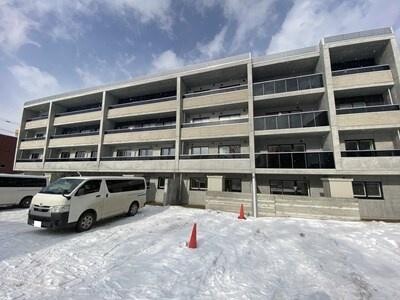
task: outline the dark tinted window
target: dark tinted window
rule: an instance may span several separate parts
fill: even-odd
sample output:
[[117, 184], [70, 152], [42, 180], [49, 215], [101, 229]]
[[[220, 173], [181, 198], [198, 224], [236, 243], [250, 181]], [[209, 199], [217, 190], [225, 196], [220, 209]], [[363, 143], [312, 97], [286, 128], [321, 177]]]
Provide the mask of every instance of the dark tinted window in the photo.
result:
[[140, 190], [144, 190], [145, 188], [145, 184], [144, 180], [140, 179], [133, 179], [129, 180], [106, 180], [107, 187], [110, 193], [116, 193], [129, 191]]
[[38, 178], [29, 178], [9, 177], [0, 177], [0, 187], [45, 187], [46, 185], [46, 179]]
[[101, 184], [101, 180], [90, 180], [83, 184], [79, 189], [76, 194], [78, 196], [99, 192]]

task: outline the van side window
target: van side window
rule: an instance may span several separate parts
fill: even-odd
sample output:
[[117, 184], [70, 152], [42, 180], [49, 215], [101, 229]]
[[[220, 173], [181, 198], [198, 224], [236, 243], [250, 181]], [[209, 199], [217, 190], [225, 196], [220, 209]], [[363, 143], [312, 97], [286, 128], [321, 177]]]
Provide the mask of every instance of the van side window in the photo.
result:
[[133, 179], [131, 180], [106, 180], [107, 187], [110, 193], [117, 193], [130, 191], [139, 190], [144, 190], [145, 188], [145, 181], [141, 179]]
[[90, 180], [83, 184], [84, 185], [80, 187], [76, 194], [78, 196], [99, 192], [101, 184], [101, 180]]

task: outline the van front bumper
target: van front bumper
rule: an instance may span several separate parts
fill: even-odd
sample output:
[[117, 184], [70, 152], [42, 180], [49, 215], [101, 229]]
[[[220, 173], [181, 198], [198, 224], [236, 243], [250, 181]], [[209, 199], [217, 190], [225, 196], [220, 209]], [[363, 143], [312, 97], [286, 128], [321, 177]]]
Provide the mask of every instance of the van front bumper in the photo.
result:
[[28, 215], [28, 224], [33, 226], [34, 225], [34, 221], [38, 221], [41, 222], [41, 227], [44, 228], [58, 229], [59, 228], [65, 228], [70, 226], [73, 225], [68, 223], [69, 212], [63, 212], [61, 213], [51, 213], [50, 217], [34, 215], [30, 213]]

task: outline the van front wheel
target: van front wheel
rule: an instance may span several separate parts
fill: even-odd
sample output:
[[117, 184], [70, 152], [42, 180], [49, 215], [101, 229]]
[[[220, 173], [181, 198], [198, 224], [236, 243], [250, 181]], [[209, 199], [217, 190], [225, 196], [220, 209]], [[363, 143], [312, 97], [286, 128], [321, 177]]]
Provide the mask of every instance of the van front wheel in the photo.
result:
[[128, 216], [133, 216], [137, 214], [139, 207], [138, 203], [137, 202], [133, 202], [130, 206], [128, 213]]
[[76, 230], [77, 232], [81, 232], [89, 230], [93, 225], [95, 221], [95, 215], [91, 212], [84, 212], [80, 217], [76, 225]]
[[22, 208], [29, 208], [32, 200], [32, 197], [30, 196], [28, 196], [24, 198], [20, 201], [19, 206]]

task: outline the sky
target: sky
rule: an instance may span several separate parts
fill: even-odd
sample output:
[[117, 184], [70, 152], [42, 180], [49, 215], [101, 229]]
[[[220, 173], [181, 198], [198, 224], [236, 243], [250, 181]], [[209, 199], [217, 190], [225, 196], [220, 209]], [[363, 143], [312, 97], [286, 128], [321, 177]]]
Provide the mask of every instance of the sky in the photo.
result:
[[251, 52], [254, 57], [314, 45], [326, 36], [369, 29], [391, 25], [400, 41], [400, 0], [110, 0], [0, 0], [0, 133], [12, 135], [19, 125], [23, 103], [29, 100], [77, 89], [126, 80], [138, 76], [170, 70], [198, 62]]

